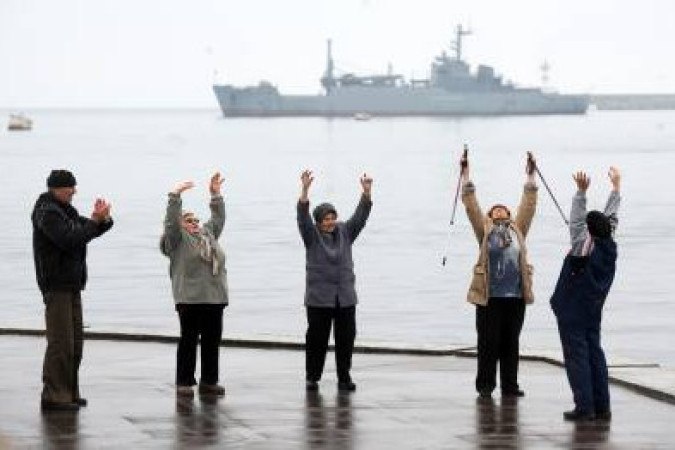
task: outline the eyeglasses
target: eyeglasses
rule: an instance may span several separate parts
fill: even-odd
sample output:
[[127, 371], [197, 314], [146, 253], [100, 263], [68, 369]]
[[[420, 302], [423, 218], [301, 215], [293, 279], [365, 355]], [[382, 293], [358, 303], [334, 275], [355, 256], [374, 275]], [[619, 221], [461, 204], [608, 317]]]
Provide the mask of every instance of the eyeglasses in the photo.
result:
[[186, 217], [188, 218], [184, 218], [184, 221], [189, 224], [199, 224], [200, 220], [198, 218], [194, 217]]

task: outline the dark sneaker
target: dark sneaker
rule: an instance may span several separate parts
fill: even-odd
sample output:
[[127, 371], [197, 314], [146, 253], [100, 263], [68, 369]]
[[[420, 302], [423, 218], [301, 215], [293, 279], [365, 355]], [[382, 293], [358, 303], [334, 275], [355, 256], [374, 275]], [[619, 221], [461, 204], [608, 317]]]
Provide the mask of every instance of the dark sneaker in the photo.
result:
[[596, 412], [595, 419], [601, 421], [611, 421], [612, 415], [611, 411], [609, 410], [603, 410], [605, 411]]
[[595, 420], [595, 415], [591, 413], [581, 411], [579, 410], [575, 409], [573, 410], [564, 412], [563, 416], [564, 420], [581, 422], [586, 421], [590, 421]]
[[79, 404], [72, 402], [54, 402], [42, 400], [41, 403], [41, 411], [79, 411]]
[[306, 380], [306, 390], [309, 391], [318, 391], [319, 387], [319, 385], [317, 381], [311, 380]]
[[225, 388], [217, 384], [204, 384], [200, 383], [198, 387], [198, 391], [200, 395], [208, 395], [225, 396]]
[[75, 402], [78, 406], [82, 407], [86, 407], [88, 403], [87, 400], [88, 399], [82, 398], [80, 397], [75, 400]]
[[523, 397], [525, 396], [525, 392], [520, 389], [516, 389], [518, 390], [502, 390], [502, 396], [505, 397]]
[[338, 382], [338, 390], [344, 392], [352, 392], [356, 390], [356, 384], [351, 381], [342, 381]]

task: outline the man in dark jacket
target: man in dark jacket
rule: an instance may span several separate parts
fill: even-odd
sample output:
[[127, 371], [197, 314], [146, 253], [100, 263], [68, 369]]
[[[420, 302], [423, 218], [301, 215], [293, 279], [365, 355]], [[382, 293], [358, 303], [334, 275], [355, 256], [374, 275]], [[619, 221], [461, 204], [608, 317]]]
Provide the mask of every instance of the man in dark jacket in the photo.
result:
[[318, 382], [322, 376], [332, 323], [334, 321], [335, 354], [338, 379], [338, 390], [343, 391], [354, 391], [356, 387], [351, 378], [350, 373], [354, 342], [356, 334], [355, 311], [357, 300], [352, 255], [352, 245], [365, 225], [372, 206], [371, 195], [372, 179], [364, 174], [360, 180], [363, 192], [359, 203], [353, 216], [345, 222], [337, 222], [337, 212], [331, 204], [325, 203], [318, 205], [313, 212], [315, 222], [310, 218], [308, 192], [313, 179], [311, 171], [304, 171], [301, 176], [302, 189], [297, 208], [297, 218], [299, 229], [306, 251], [306, 281], [305, 302], [308, 324], [306, 336], [306, 386], [309, 391], [318, 390]]
[[570, 220], [571, 249], [566, 257], [551, 301], [551, 305], [557, 319], [568, 380], [573, 393], [575, 408], [564, 413], [564, 420], [581, 421], [597, 419], [610, 420], [611, 416], [607, 363], [600, 341], [602, 310], [615, 275], [617, 254], [617, 247], [612, 235], [618, 222], [618, 210], [620, 202], [620, 173], [613, 166], [608, 173], [613, 187], [604, 212], [592, 211], [586, 214], [586, 193], [591, 181], [585, 173], [579, 171], [574, 177], [578, 190], [574, 198]]
[[76, 180], [72, 173], [66, 170], [53, 170], [47, 180], [48, 190], [39, 196], [32, 213], [34, 258], [37, 280], [46, 307], [45, 312], [47, 345], [43, 368], [43, 388], [40, 407], [44, 410], [66, 410], [75, 411], [86, 404], [86, 400], [80, 396], [78, 378], [79, 367], [82, 358], [83, 336], [81, 293], [87, 282], [86, 249], [88, 242], [109, 230], [113, 224], [110, 214], [110, 204], [101, 198], [96, 200], [91, 218], [82, 217], [71, 204], [76, 188]]

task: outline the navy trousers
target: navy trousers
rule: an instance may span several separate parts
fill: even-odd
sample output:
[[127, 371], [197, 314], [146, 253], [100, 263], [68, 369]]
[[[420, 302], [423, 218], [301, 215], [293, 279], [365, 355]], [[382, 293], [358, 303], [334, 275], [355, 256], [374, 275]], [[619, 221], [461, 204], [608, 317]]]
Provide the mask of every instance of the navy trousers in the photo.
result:
[[585, 413], [598, 413], [610, 411], [610, 399], [608, 383], [608, 370], [604, 352], [601, 346], [600, 335], [600, 324], [586, 327], [566, 324], [558, 322], [559, 331], [563, 352], [566, 372], [573, 396], [576, 409]]

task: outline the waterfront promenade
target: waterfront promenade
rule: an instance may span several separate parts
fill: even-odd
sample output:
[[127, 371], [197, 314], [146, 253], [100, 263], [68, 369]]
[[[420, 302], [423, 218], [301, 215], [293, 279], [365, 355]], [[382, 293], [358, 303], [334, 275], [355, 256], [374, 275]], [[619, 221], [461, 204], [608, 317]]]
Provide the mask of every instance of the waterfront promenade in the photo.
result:
[[0, 359], [3, 363], [0, 411], [0, 448], [134, 448], [249, 448], [256, 449], [343, 448], [348, 449], [433, 448], [672, 448], [672, 424], [675, 417], [675, 406], [615, 385], [611, 387], [614, 415], [612, 423], [575, 424], [562, 421], [562, 412], [572, 404], [563, 369], [543, 362], [523, 361], [521, 368], [522, 385], [528, 396], [519, 400], [496, 397], [491, 401], [478, 401], [472, 387], [476, 360], [466, 357], [399, 354], [355, 354], [353, 373], [359, 389], [353, 394], [337, 394], [331, 353], [327, 363], [327, 371], [318, 394], [306, 394], [303, 381], [304, 353], [296, 350], [222, 347], [222, 374], [227, 393], [223, 399], [203, 397], [177, 401], [173, 385], [175, 345], [159, 343], [87, 340], [81, 378], [82, 392], [90, 404], [77, 413], [39, 412], [40, 375], [44, 341], [41, 337], [0, 335]]

